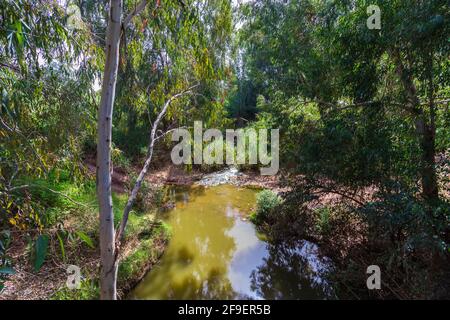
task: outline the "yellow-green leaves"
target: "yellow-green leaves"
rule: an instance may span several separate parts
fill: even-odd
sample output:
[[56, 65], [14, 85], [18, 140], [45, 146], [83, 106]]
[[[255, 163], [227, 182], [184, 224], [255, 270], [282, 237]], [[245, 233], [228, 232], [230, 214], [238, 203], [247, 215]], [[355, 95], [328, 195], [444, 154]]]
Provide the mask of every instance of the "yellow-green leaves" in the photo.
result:
[[93, 240], [85, 233], [80, 231], [75, 231], [76, 234], [80, 239], [83, 242], [91, 248], [93, 249], [95, 248]]

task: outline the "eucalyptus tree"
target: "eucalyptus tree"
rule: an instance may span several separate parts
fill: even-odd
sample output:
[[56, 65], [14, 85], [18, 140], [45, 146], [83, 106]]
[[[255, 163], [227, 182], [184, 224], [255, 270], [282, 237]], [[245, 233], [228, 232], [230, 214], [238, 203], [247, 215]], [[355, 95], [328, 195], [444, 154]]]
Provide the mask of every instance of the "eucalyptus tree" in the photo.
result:
[[[450, 87], [449, 60], [450, 45], [448, 41], [450, 15], [447, 2], [438, 0], [341, 0], [292, 0], [288, 1], [254, 0], [242, 6], [243, 25], [240, 33], [245, 71], [244, 80], [253, 82], [257, 90], [258, 125], [278, 126], [283, 128], [280, 142], [282, 164], [288, 160], [287, 172], [301, 173], [302, 179], [292, 179], [293, 192], [287, 195], [285, 210], [273, 212], [271, 231], [284, 239], [291, 231], [300, 238], [317, 233], [304, 226], [316, 228], [318, 219], [306, 209], [319, 193], [341, 195], [344, 205], [320, 203], [342, 219], [361, 220], [368, 229], [359, 233], [367, 238], [361, 251], [353, 244], [345, 259], [335, 256], [341, 263], [337, 288], [341, 279], [364, 273], [368, 261], [375, 262], [393, 277], [384, 281], [394, 297], [436, 294], [445, 279], [448, 254], [449, 217], [448, 186], [449, 115], [448, 111]], [[368, 29], [367, 21], [373, 13], [369, 5], [378, 5], [381, 15], [381, 29]], [[367, 292], [364, 281], [357, 280], [344, 285], [363, 295]], [[333, 228], [333, 234], [343, 234], [343, 224], [328, 221], [327, 225]], [[349, 259], [356, 256], [361, 261], [348, 265]], [[349, 239], [354, 239], [354, 233], [348, 232]], [[369, 195], [360, 191], [371, 190]]]
[[[359, 122], [359, 127], [367, 126], [366, 133], [386, 131], [387, 126], [396, 137], [403, 123], [415, 126], [414, 138], [420, 155], [416, 162], [413, 150], [408, 151], [413, 159], [396, 160], [397, 164], [406, 161], [410, 169], [417, 167], [423, 198], [435, 203], [439, 195], [435, 164], [435, 147], [436, 127], [443, 115], [442, 108], [448, 101], [448, 60], [449, 46], [447, 38], [449, 14], [445, 7], [445, 1], [408, 1], [404, 0], [388, 1], [301, 1], [297, 0], [287, 1], [257, 0], [246, 4], [241, 11], [244, 21], [241, 33], [247, 76], [257, 84], [260, 93], [273, 100], [277, 91], [282, 92], [286, 98], [297, 97], [299, 102], [316, 103], [321, 114], [321, 122], [327, 127], [334, 124], [339, 117], [349, 123], [351, 117], [367, 117], [369, 113], [375, 115], [375, 122]], [[369, 5], [378, 5], [381, 10], [381, 30], [367, 28], [367, 20], [371, 13], [367, 12]], [[384, 158], [382, 166], [372, 166], [373, 169], [384, 167], [390, 162], [384, 150], [392, 143], [385, 136], [384, 148], [379, 145], [372, 151]], [[343, 144], [341, 149], [355, 155], [354, 162], [364, 158], [359, 149], [349, 149]], [[398, 174], [381, 169], [379, 177], [392, 178]], [[335, 153], [328, 155], [333, 161], [340, 158]], [[445, 128], [440, 128], [439, 133], [445, 134]], [[371, 164], [368, 158], [361, 163]], [[401, 156], [406, 159], [409, 154], [405, 153]], [[324, 158], [323, 167], [328, 167]], [[351, 168], [351, 163], [347, 161], [347, 166]], [[392, 121], [398, 121], [396, 127]]]
[[[449, 79], [448, 58], [450, 46], [448, 42], [449, 22], [450, 16], [445, 1], [436, 0], [428, 1], [371, 1], [362, 1], [337, 3], [324, 8], [324, 21], [327, 25], [324, 29], [334, 46], [333, 51], [335, 60], [343, 71], [342, 81], [348, 84], [343, 87], [354, 101], [363, 106], [378, 101], [386, 107], [399, 110], [404, 118], [414, 125], [420, 152], [419, 169], [423, 198], [433, 203], [438, 199], [439, 195], [435, 161], [436, 151], [435, 143], [437, 111], [448, 98]], [[369, 30], [365, 24], [368, 17], [367, 8], [371, 4], [378, 5], [381, 10], [382, 22], [380, 30]], [[390, 84], [390, 89], [385, 85]]]
[[[230, 1], [158, 1], [151, 3], [145, 0], [135, 4], [126, 3], [129, 13], [122, 18], [124, 3], [120, 0], [111, 0], [108, 8], [109, 12], [106, 36], [105, 65], [98, 118], [97, 167], [97, 185], [100, 214], [100, 243], [102, 271], [100, 275], [101, 299], [116, 299], [116, 285], [121, 239], [126, 225], [127, 217], [151, 159], [158, 124], [167, 112], [170, 103], [181, 94], [174, 91], [185, 91], [194, 81], [217, 80], [217, 74], [211, 61], [221, 62], [219, 59], [210, 59], [220, 52], [220, 45], [230, 31], [229, 15]], [[124, 218], [116, 236], [115, 232], [111, 190], [111, 172], [112, 168], [111, 157], [112, 129], [116, 88], [122, 56], [125, 66], [125, 72], [132, 73], [137, 66], [146, 66], [147, 73], [140, 71], [145, 77], [132, 79], [130, 84], [137, 83], [137, 93], [141, 96], [148, 93], [148, 86], [155, 86], [153, 93], [153, 106], [163, 105], [162, 101], [167, 100], [152, 126], [147, 159], [130, 197], [124, 213]], [[140, 41], [134, 41], [128, 38], [128, 29], [132, 37], [136, 37]], [[155, 59], [149, 52], [154, 49], [158, 54]], [[148, 72], [153, 76], [157, 79], [148, 79]], [[147, 82], [147, 88], [143, 89], [142, 83]], [[208, 40], [217, 40], [219, 41], [209, 44]], [[124, 52], [119, 49], [123, 46]], [[127, 88], [125, 83], [122, 88]]]
[[2, 223], [8, 220], [18, 228], [42, 227], [42, 216], [46, 214], [36, 206], [39, 199], [31, 198], [25, 194], [27, 190], [19, 178], [25, 176], [45, 177], [50, 170], [57, 167], [68, 169], [75, 176], [80, 176], [79, 168], [81, 144], [87, 132], [93, 131], [92, 119], [95, 111], [95, 100], [93, 96], [92, 81], [97, 66], [86, 54], [91, 46], [90, 38], [83, 25], [69, 24], [69, 15], [66, 7], [57, 2], [40, 2], [24, 0], [8, 1], [0, 2], [0, 88], [1, 92], [0, 125], [0, 187], [2, 207]]

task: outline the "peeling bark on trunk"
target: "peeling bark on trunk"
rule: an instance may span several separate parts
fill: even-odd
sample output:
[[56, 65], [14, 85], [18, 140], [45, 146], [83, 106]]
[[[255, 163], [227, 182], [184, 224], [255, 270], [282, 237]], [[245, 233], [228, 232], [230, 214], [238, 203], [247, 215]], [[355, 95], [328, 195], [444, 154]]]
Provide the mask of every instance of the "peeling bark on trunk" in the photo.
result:
[[116, 282], [117, 276], [117, 266], [115, 244], [114, 219], [113, 213], [111, 187], [111, 146], [113, 106], [114, 102], [118, 68], [120, 39], [122, 26], [122, 0], [111, 0], [106, 42], [106, 56], [101, 95], [101, 100], [98, 115], [97, 169], [97, 190], [99, 205], [101, 270], [100, 279], [100, 298], [104, 300], [115, 300], [117, 297]]

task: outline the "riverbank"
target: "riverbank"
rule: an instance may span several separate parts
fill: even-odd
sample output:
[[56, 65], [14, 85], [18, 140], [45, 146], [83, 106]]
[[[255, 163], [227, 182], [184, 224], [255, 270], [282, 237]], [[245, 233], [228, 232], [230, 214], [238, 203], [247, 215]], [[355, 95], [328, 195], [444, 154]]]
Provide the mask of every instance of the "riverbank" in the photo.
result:
[[[16, 262], [15, 268], [16, 273], [5, 283], [6, 287], [0, 299], [98, 299], [98, 287], [99, 255], [97, 243], [98, 224], [97, 219], [98, 211], [93, 180], [95, 176], [95, 166], [89, 161], [86, 166], [91, 182], [80, 189], [70, 184], [59, 191], [78, 203], [65, 204], [49, 209], [57, 211], [65, 212], [58, 220], [66, 235], [63, 256], [59, 240], [60, 227], [54, 226], [47, 233], [51, 234], [48, 257], [40, 270], [36, 273], [29, 258], [33, 253], [30, 248], [25, 235], [14, 234], [13, 246], [7, 251]], [[136, 286], [159, 260], [165, 250], [171, 232], [168, 226], [156, 218], [155, 211], [166, 206], [165, 201], [152, 196], [167, 186], [186, 186], [202, 185], [208, 187], [225, 183], [241, 188], [246, 187], [261, 189], [269, 189], [280, 195], [291, 190], [281, 185], [280, 176], [262, 176], [257, 172], [249, 171], [241, 172], [233, 168], [224, 169], [213, 173], [206, 173], [193, 170], [189, 172], [171, 164], [160, 168], [153, 168], [148, 174], [141, 194], [143, 195], [130, 218], [125, 237], [125, 245], [118, 273], [118, 289], [120, 298], [125, 297], [130, 290]], [[120, 221], [121, 214], [127, 200], [133, 169], [113, 168], [113, 196], [115, 221]], [[81, 290], [68, 290], [65, 283], [67, 279], [66, 269], [69, 264], [80, 266], [83, 278]], [[311, 208], [329, 205], [340, 199], [340, 195], [326, 193], [317, 198], [314, 204], [310, 203]], [[86, 235], [90, 240], [86, 241], [77, 236], [77, 232]], [[328, 245], [319, 238], [303, 238], [313, 240]], [[340, 247], [340, 253], [345, 256], [345, 251], [347, 247]], [[358, 238], [353, 234], [352, 241]]]
[[[46, 299], [95, 299], [99, 296], [97, 275], [100, 267], [98, 244], [98, 211], [95, 188], [95, 162], [86, 160], [87, 182], [80, 185], [68, 181], [54, 180], [35, 181], [45, 187], [57, 190], [58, 194], [52, 194], [53, 199], [45, 210], [55, 215], [53, 222], [47, 225], [45, 229], [30, 231], [22, 231], [18, 230], [11, 232], [11, 245], [6, 252], [14, 263], [14, 272], [4, 283], [5, 287], [0, 295], [0, 299], [23, 299], [27, 300]], [[148, 205], [140, 204], [131, 215], [125, 236], [125, 245], [119, 269], [118, 280], [119, 297], [124, 297], [129, 290], [135, 286], [158, 261], [163, 253], [170, 235], [169, 227], [155, 217], [156, 205], [163, 207], [163, 203]], [[154, 168], [148, 174], [146, 180], [147, 188], [143, 192], [156, 192], [165, 186], [192, 186], [209, 174], [197, 171], [188, 172], [179, 167], [168, 165], [160, 168]], [[113, 198], [115, 221], [119, 221], [127, 200], [132, 172], [138, 169], [116, 167], [113, 172], [112, 179]], [[279, 185], [278, 177], [264, 177], [252, 172], [246, 172], [236, 175], [231, 184], [243, 187], [268, 188], [278, 191]], [[36, 272], [33, 262], [35, 253], [31, 240], [43, 232], [49, 236], [48, 252], [42, 267]], [[67, 275], [66, 270], [69, 265], [80, 266], [82, 279], [81, 290], [70, 290], [66, 287]], [[141, 201], [153, 201], [151, 197], [145, 197]]]
[[[13, 264], [14, 274], [10, 275], [4, 283], [4, 288], [0, 296], [0, 300], [81, 299], [95, 299], [99, 298], [98, 281], [98, 276], [100, 265], [98, 243], [98, 211], [95, 188], [95, 183], [92, 179], [80, 185], [65, 181], [53, 181], [49, 179], [35, 182], [58, 191], [53, 197], [45, 211], [47, 217], [53, 221], [47, 223], [45, 228], [23, 231], [19, 229], [12, 230], [10, 234], [10, 245], [6, 253]], [[163, 252], [170, 235], [169, 228], [163, 223], [155, 218], [154, 211], [150, 210], [145, 212], [136, 210], [130, 217], [124, 243], [118, 277], [118, 289], [119, 297], [125, 295], [159, 259]], [[45, 234], [48, 238], [48, 244], [44, 261], [41, 267], [36, 271], [35, 264], [35, 249], [32, 241], [40, 234]], [[127, 193], [121, 191], [126, 189], [126, 178], [122, 183], [116, 185], [121, 188], [113, 194], [113, 199], [115, 220], [119, 222], [128, 197]], [[75, 265], [80, 268], [82, 279], [80, 290], [69, 290], [66, 285], [68, 275], [66, 270], [69, 265]]]

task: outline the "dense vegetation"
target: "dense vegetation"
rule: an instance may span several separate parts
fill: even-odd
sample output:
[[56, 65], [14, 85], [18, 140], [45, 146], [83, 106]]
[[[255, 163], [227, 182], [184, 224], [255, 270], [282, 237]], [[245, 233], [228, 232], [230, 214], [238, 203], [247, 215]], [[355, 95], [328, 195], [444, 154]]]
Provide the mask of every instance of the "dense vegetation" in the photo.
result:
[[[127, 195], [138, 185], [141, 189], [130, 214], [118, 274], [119, 289], [125, 290], [143, 270], [156, 260], [171, 232], [149, 212], [162, 205], [163, 192], [139, 183], [139, 172], [156, 143], [152, 164], [170, 163], [170, 138], [163, 138], [164, 133], [178, 127], [191, 128], [195, 120], [202, 120], [205, 127], [223, 129], [235, 127], [280, 128], [280, 180], [287, 191], [280, 195], [265, 191], [258, 197], [258, 207], [251, 219], [268, 233], [272, 242], [314, 239], [334, 261], [336, 270], [330, 277], [339, 298], [449, 298], [450, 140], [449, 4], [443, 0], [293, 0], [289, 1], [255, 0], [238, 5], [229, 0], [189, 0], [145, 1], [125, 0], [119, 33], [117, 75], [112, 102], [111, 135], [106, 147], [112, 158], [110, 168], [129, 179], [111, 195], [114, 226], [120, 228], [122, 215], [127, 215]], [[111, 65], [108, 52], [111, 14], [111, 2], [83, 0], [63, 1], [8, 0], [0, 2], [0, 290], [21, 265], [35, 273], [45, 272], [55, 260], [64, 265], [88, 261], [90, 273], [78, 295], [54, 287], [53, 298], [99, 298], [98, 277], [98, 259], [100, 238], [94, 162], [98, 151], [99, 106], [105, 103], [106, 74]], [[383, 271], [383, 290], [369, 292], [365, 286], [366, 267], [378, 264]], [[367, 29], [367, 7], [372, 4], [381, 7], [381, 29]], [[150, 136], [153, 128], [158, 137]], [[199, 165], [199, 170], [212, 170]]]
[[[87, 1], [49, 1], [7, 0], [0, 4], [0, 78], [2, 95], [0, 137], [0, 189], [2, 241], [1, 279], [14, 272], [14, 259], [7, 254], [7, 247], [25, 241], [29, 243], [29, 254], [36, 271], [40, 270], [49, 250], [57, 246], [65, 263], [76, 263], [76, 251], [71, 257], [66, 247], [79, 240], [95, 248], [99, 237], [95, 193], [95, 176], [89, 168], [96, 156], [97, 113], [101, 92], [99, 88], [105, 67], [105, 45], [110, 6], [107, 2]], [[180, 126], [189, 126], [194, 119], [202, 119], [210, 126], [221, 127], [226, 111], [220, 102], [224, 93], [223, 82], [229, 71], [225, 63], [231, 29], [231, 4], [227, 1], [156, 1], [147, 3], [142, 12], [136, 13], [137, 1], [125, 1], [123, 11], [133, 16], [127, 28], [121, 35], [120, 55], [111, 147], [113, 165], [130, 175], [130, 185], [119, 186], [123, 191], [132, 190], [135, 173], [134, 165], [140, 166], [148, 145], [150, 129], [167, 100], [195, 85], [196, 93], [180, 97], [171, 103], [158, 129], [163, 131]], [[119, 221], [127, 201], [113, 196], [115, 222]], [[76, 224], [68, 226], [68, 219], [76, 220]], [[82, 219], [88, 211], [89, 221]]]
[[[448, 99], [449, 95], [449, 14], [444, 1], [360, 1], [255, 1], [243, 7], [241, 13], [244, 23], [239, 35], [240, 57], [239, 89], [235, 93], [233, 109], [244, 115], [252, 114], [259, 125], [282, 128], [282, 161], [289, 176], [286, 183], [294, 190], [286, 195], [286, 200], [267, 217], [270, 231], [279, 239], [309, 237], [320, 240], [335, 258], [339, 269], [335, 279], [340, 296], [363, 297], [368, 293], [363, 284], [364, 270], [371, 264], [379, 265], [386, 275], [383, 280], [388, 288], [377, 295], [391, 298], [448, 297], [448, 255], [449, 251], [448, 154], [450, 144]], [[369, 30], [366, 25], [367, 7], [376, 3], [381, 9], [382, 25], [380, 30]], [[328, 201], [320, 195], [339, 194], [340, 200]], [[265, 212], [273, 200], [262, 198], [262, 207]]]

